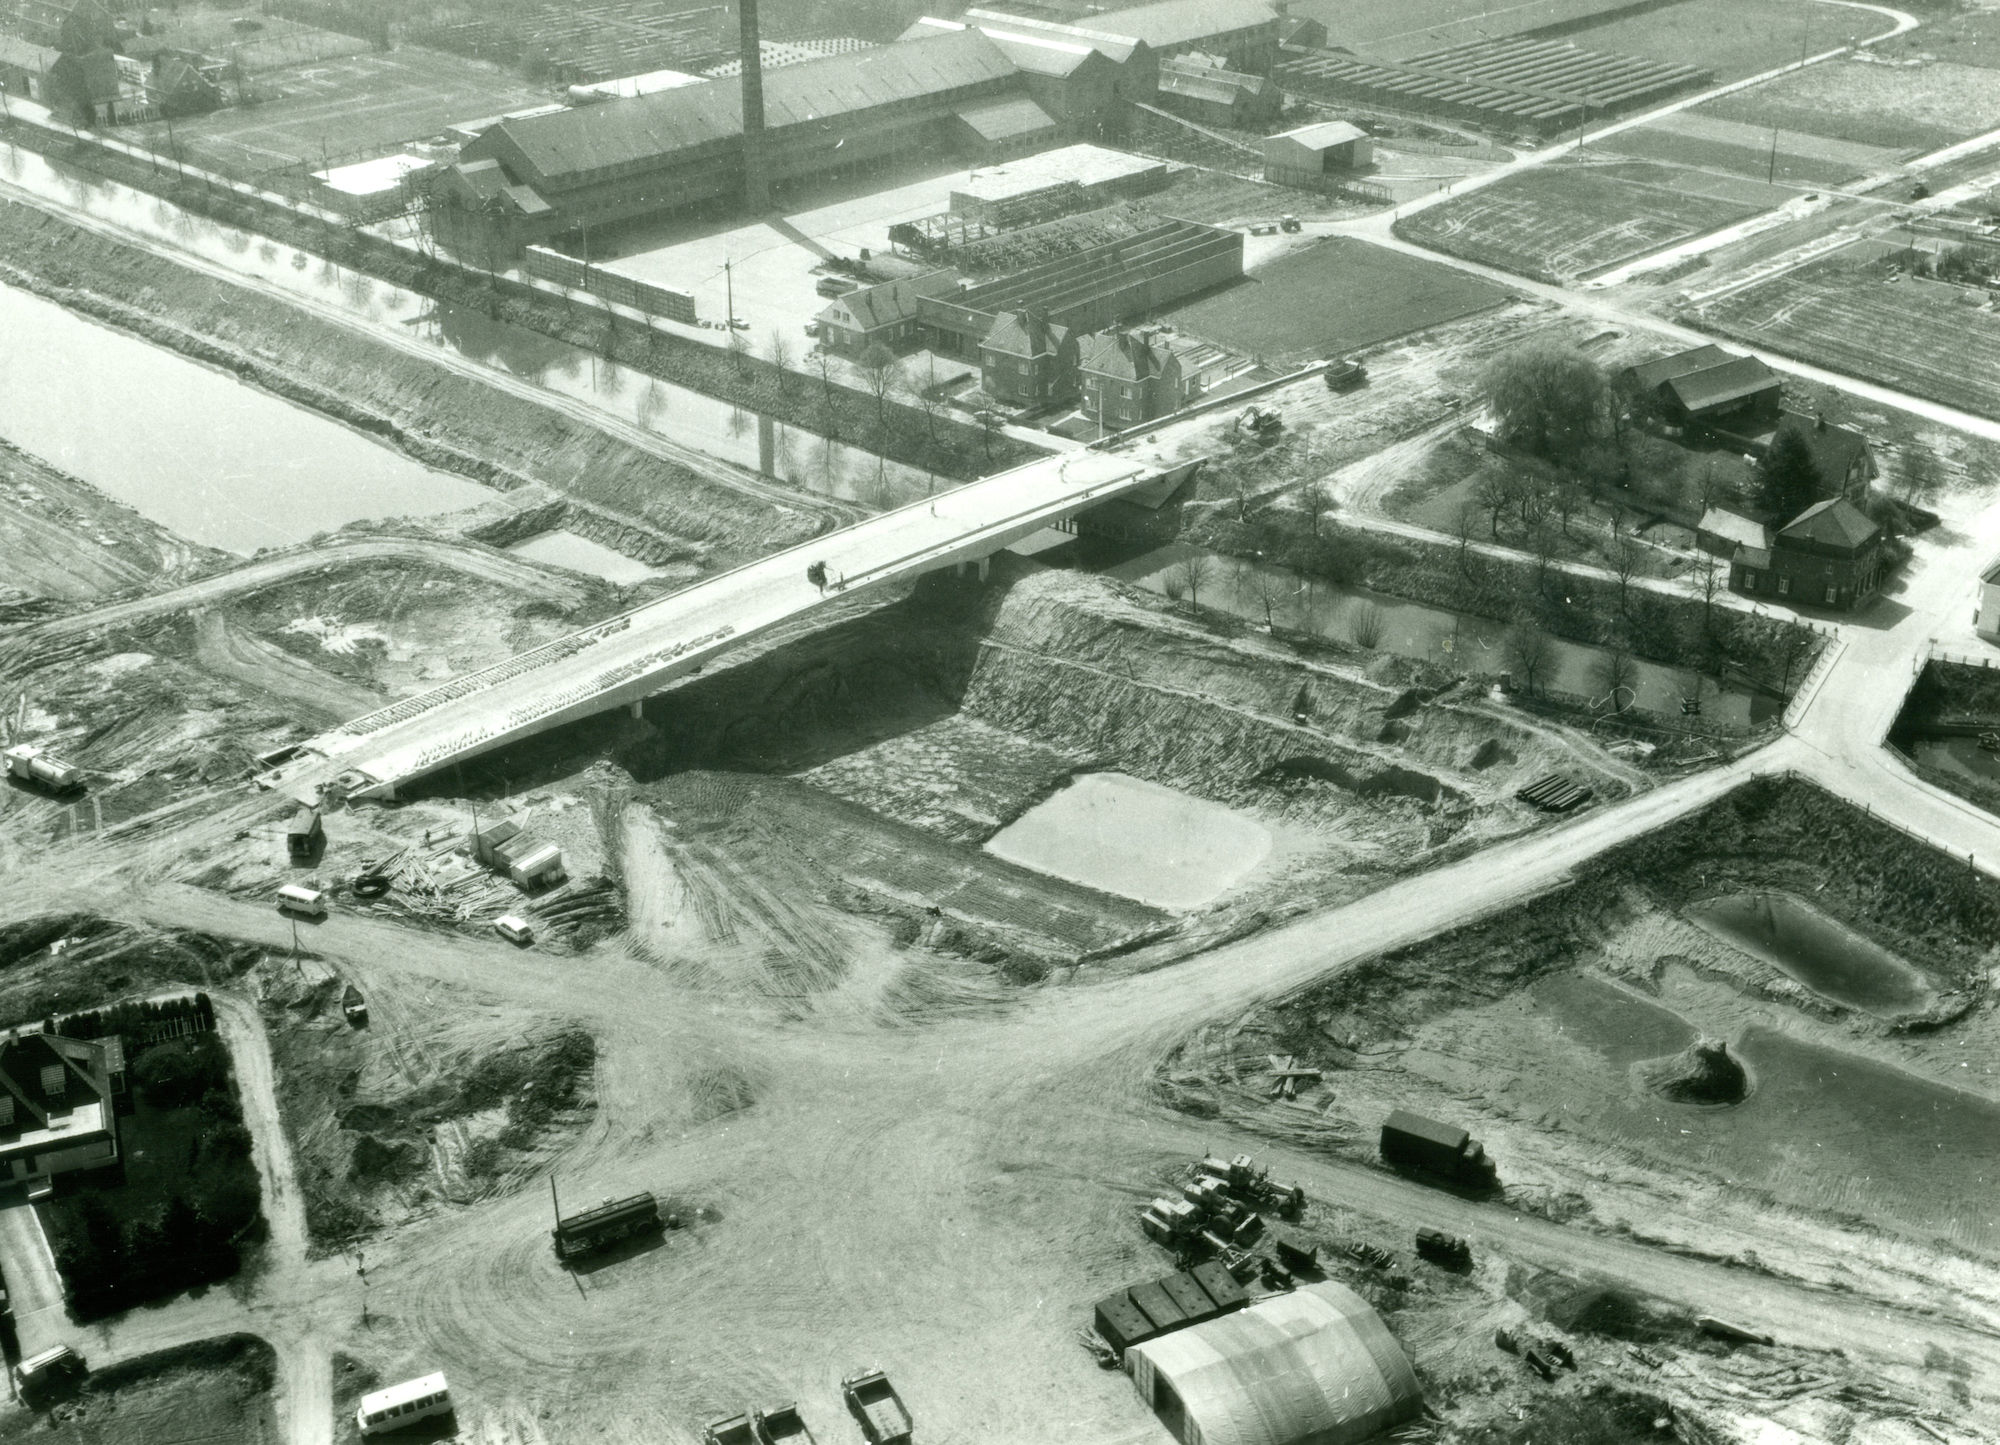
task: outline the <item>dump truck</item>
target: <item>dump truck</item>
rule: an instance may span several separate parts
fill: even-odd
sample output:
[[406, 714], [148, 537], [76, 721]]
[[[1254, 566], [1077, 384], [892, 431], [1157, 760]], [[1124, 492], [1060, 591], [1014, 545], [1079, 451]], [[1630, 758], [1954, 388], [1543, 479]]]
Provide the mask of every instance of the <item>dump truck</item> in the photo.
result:
[[1490, 1188], [1495, 1182], [1494, 1166], [1486, 1157], [1482, 1146], [1462, 1129], [1398, 1108], [1381, 1127], [1380, 1148], [1383, 1159], [1394, 1167], [1427, 1173], [1444, 1180], [1472, 1188]]
[[62, 793], [81, 788], [84, 782], [83, 770], [50, 754], [38, 744], [22, 743], [0, 750], [0, 759], [4, 759], [5, 771], [8, 776], [31, 784], [51, 793]]
[[842, 1396], [871, 1445], [908, 1445], [913, 1431], [913, 1420], [894, 1387], [881, 1369], [873, 1368], [845, 1378], [841, 1383]]
[[702, 1445], [756, 1445], [757, 1440], [755, 1428], [750, 1417], [744, 1413], [709, 1423], [703, 1431]]
[[559, 1217], [552, 1234], [556, 1255], [564, 1261], [583, 1256], [635, 1235], [659, 1229], [661, 1224], [657, 1202], [648, 1191], [620, 1200], [607, 1200], [596, 1207], [568, 1217]]
[[814, 1437], [794, 1403], [788, 1403], [766, 1410], [755, 1411], [753, 1417], [758, 1442], [762, 1445], [785, 1445], [789, 1442], [797, 1442], [801, 1445], [813, 1445]]

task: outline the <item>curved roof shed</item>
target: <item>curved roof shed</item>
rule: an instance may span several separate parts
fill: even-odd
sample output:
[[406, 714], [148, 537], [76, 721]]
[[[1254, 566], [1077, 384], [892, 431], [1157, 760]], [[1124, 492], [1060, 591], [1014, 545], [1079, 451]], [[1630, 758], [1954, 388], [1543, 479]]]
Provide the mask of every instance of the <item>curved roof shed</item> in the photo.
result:
[[1356, 1445], [1419, 1414], [1421, 1393], [1406, 1355], [1373, 1308], [1341, 1284], [1324, 1280], [1260, 1302], [1248, 1308], [1129, 1347], [1125, 1362], [1137, 1388], [1183, 1445]]

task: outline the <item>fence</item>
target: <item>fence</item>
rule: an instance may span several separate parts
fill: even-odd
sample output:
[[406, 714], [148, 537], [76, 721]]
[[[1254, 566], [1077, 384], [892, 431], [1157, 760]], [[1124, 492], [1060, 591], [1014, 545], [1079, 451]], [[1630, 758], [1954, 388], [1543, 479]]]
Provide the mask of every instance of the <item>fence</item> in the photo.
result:
[[696, 301], [690, 292], [659, 286], [596, 267], [550, 248], [531, 246], [526, 249], [522, 265], [526, 274], [588, 292], [609, 302], [627, 306], [685, 324], [697, 324]]
[[1782, 721], [1787, 731], [1794, 728], [1815, 697], [1827, 673], [1831, 670], [1845, 646], [1845, 639], [1835, 632], [1786, 706]]

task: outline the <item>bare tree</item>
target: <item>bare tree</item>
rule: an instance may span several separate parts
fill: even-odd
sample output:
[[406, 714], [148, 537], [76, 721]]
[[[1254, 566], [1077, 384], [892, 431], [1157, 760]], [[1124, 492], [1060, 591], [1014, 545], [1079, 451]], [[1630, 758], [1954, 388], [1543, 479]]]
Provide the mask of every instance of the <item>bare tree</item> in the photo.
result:
[[1309, 524], [1310, 534], [1315, 537], [1319, 535], [1322, 520], [1331, 509], [1331, 498], [1327, 495], [1323, 481], [1315, 480], [1306, 483], [1300, 492], [1301, 503]]
[[1553, 566], [1558, 548], [1556, 528], [1544, 518], [1537, 521], [1530, 531], [1529, 543], [1535, 566], [1535, 578], [1537, 589], [1544, 594], [1548, 593]]
[[1552, 494], [1552, 503], [1560, 524], [1562, 535], [1566, 538], [1571, 537], [1571, 525], [1578, 514], [1585, 509], [1589, 500], [1589, 490], [1582, 477], [1575, 473], [1566, 471], [1557, 478]]
[[1454, 525], [1455, 555], [1458, 568], [1461, 576], [1471, 578], [1471, 546], [1474, 518], [1473, 507], [1467, 505], [1460, 508]]
[[1539, 691], [1542, 680], [1553, 664], [1555, 649], [1552, 641], [1544, 631], [1530, 619], [1522, 618], [1510, 629], [1505, 640], [1505, 655], [1511, 670], [1519, 675], [1524, 688], [1531, 696]]
[[1231, 492], [1235, 504], [1236, 520], [1241, 521], [1246, 520], [1249, 505], [1253, 494], [1252, 480], [1247, 468], [1238, 467], [1232, 471], [1229, 481]]
[[746, 371], [751, 357], [750, 341], [742, 331], [732, 331], [727, 346], [734, 370], [740, 376]]
[[1514, 489], [1510, 479], [1504, 472], [1495, 470], [1483, 476], [1477, 485], [1477, 496], [1480, 507], [1487, 513], [1491, 540], [1499, 541], [1501, 519], [1515, 499]]
[[835, 388], [832, 376], [832, 356], [822, 348], [816, 355], [817, 366], [822, 384], [823, 427], [827, 436], [831, 438], [838, 436], [838, 418]]
[[1715, 556], [1704, 554], [1698, 578], [1703, 604], [1703, 626], [1705, 635], [1712, 634], [1713, 611], [1716, 598], [1726, 580], [1721, 573]]
[[870, 345], [859, 359], [870, 392], [876, 400], [878, 426], [886, 424], [886, 401], [900, 386], [902, 366], [899, 360], [887, 346], [878, 342]]
[[1618, 585], [1618, 604], [1621, 614], [1629, 613], [1629, 594], [1631, 585], [1640, 568], [1641, 556], [1639, 544], [1631, 535], [1621, 533], [1616, 537], [1611, 558], [1612, 569]]
[[1902, 449], [1897, 460], [1896, 482], [1903, 499], [1913, 506], [1926, 507], [1936, 501], [1943, 488], [1945, 479], [1942, 466], [1933, 450], [1919, 439], [1912, 438]]
[[978, 414], [978, 418], [985, 457], [988, 461], [992, 460], [995, 439], [1003, 434], [1004, 420], [1000, 413], [989, 406], [981, 409]]
[[1630, 655], [1621, 648], [1614, 647], [1603, 654], [1598, 660], [1595, 673], [1596, 681], [1603, 689], [1614, 714], [1621, 714], [1629, 706], [1637, 675], [1636, 665]]
[[1355, 606], [1349, 615], [1348, 626], [1350, 639], [1358, 646], [1372, 650], [1379, 646], [1383, 638], [1386, 624], [1381, 608], [1372, 603], [1364, 602]]
[[775, 369], [777, 389], [781, 397], [786, 393], [793, 357], [792, 347], [788, 337], [779, 328], [773, 328], [768, 338], [766, 348], [766, 358]]
[[1250, 588], [1264, 615], [1267, 632], [1275, 632], [1275, 609], [1289, 594], [1280, 574], [1268, 567], [1252, 566], [1250, 573]]
[[1191, 606], [1199, 608], [1199, 594], [1201, 587], [1212, 577], [1213, 561], [1211, 555], [1203, 551], [1195, 550], [1187, 553], [1172, 570], [1185, 591]]

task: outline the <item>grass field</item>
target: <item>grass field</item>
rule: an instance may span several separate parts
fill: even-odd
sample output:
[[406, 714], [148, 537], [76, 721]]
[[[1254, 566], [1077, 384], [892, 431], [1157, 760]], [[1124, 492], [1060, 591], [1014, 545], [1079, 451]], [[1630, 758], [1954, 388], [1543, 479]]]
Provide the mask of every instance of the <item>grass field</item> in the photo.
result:
[[1809, 361], [1988, 417], [2000, 417], [2000, 315], [1966, 305], [1960, 288], [1910, 279], [1889, 284], [1879, 269], [1863, 266], [1851, 250], [1718, 299], [1699, 311], [1705, 327]]
[[[186, 160], [238, 176], [255, 176], [307, 158], [318, 168], [324, 156], [337, 161], [386, 153], [402, 142], [436, 136], [447, 125], [546, 102], [550, 96], [496, 66], [406, 46], [389, 53], [356, 54], [255, 77], [255, 88], [270, 99], [175, 122], [174, 133]], [[158, 149], [166, 150], [164, 126], [148, 126], [147, 133], [158, 132]]]
[[1908, 58], [1928, 54], [1963, 65], [2000, 68], [2000, 11], [1974, 9], [1953, 15], [1924, 14], [1921, 28], [1878, 47], [1878, 53], [1895, 58]]
[[1272, 360], [1302, 360], [1358, 348], [1503, 304], [1510, 296], [1503, 289], [1445, 267], [1349, 238], [1333, 238], [1265, 267], [1246, 282], [1169, 314], [1169, 319], [1186, 330], [1243, 353]]
[[1798, 59], [1802, 53], [1817, 53], [1846, 42], [1850, 35], [1862, 38], [1892, 29], [1890, 21], [1871, 12], [1848, 10], [1790, 0], [1687, 0], [1683, 3], [1572, 33], [1564, 38], [1584, 49], [1625, 53], [1659, 61], [1683, 63], [1711, 69], [1720, 81], [1742, 78]]
[[1932, 150], [2000, 126], [2000, 70], [1943, 62], [1917, 66], [1891, 66], [1835, 60], [1711, 103], [1699, 113], [1764, 127], [1777, 126], [1910, 153]]
[[1320, 21], [1328, 27], [1330, 44], [1348, 47], [1370, 58], [1398, 59], [1492, 36], [1502, 37], [1616, 8], [1627, 0], [1402, 0], [1390, 5], [1377, 0], [1297, 0], [1288, 13]]
[[1448, 201], [1397, 223], [1397, 233], [1421, 245], [1544, 280], [1565, 282], [1747, 218], [1787, 199], [1790, 193], [1758, 183], [1643, 162], [1529, 170], [1455, 201]]
[[1772, 131], [1742, 122], [1684, 112], [1614, 136], [1607, 144], [1621, 154], [1731, 172], [1760, 180], [1768, 177], [1792, 185], [1831, 186], [1895, 167], [1900, 152], [1789, 130]]

